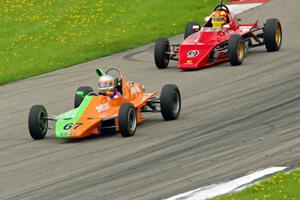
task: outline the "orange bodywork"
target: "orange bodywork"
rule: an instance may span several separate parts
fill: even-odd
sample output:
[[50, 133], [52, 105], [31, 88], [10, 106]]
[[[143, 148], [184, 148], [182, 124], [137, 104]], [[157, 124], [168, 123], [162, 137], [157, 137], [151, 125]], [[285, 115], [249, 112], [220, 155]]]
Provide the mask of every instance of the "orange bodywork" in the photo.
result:
[[80, 138], [95, 134], [99, 134], [99, 130], [101, 129], [102, 122], [108, 120], [114, 120], [114, 124], [117, 131], [119, 130], [118, 125], [118, 115], [120, 107], [123, 103], [132, 103], [136, 109], [137, 117], [138, 124], [144, 120], [141, 113], [141, 109], [145, 106], [148, 100], [156, 94], [156, 92], [148, 93], [144, 93], [144, 87], [140, 84], [129, 82], [128, 84], [122, 74], [120, 74], [121, 78], [122, 86], [122, 96], [115, 98], [111, 98], [107, 96], [101, 96], [103, 95], [95, 96], [90, 96], [91, 100], [81, 116], [71, 128], [68, 135], [68, 138]]

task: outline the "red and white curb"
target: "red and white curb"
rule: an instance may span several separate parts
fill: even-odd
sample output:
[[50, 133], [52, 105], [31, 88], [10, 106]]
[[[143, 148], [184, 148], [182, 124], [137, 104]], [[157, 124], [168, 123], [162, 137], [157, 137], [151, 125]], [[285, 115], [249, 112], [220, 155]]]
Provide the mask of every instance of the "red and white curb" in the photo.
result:
[[261, 5], [269, 1], [267, 0], [234, 0], [226, 4], [231, 12], [237, 15], [238, 14]]
[[280, 171], [286, 170], [289, 167], [271, 167], [266, 169], [258, 171], [240, 178], [235, 179], [230, 181], [221, 183], [219, 184], [215, 184], [200, 188], [181, 194], [165, 199], [166, 200], [203, 200], [216, 197], [217, 196], [230, 193], [231, 192], [236, 191], [240, 189], [250, 185], [254, 182], [263, 178], [264, 177], [269, 176]]

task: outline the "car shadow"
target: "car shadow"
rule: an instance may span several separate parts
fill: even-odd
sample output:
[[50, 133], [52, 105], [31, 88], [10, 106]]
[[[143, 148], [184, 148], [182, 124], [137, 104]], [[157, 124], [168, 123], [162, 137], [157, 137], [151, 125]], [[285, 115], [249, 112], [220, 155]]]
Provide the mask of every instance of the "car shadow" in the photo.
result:
[[[213, 68], [218, 68], [222, 67], [226, 68], [230, 67], [234, 68], [239, 67], [241, 66], [231, 66], [229, 62], [229, 61], [218, 63], [215, 64], [211, 66], [207, 66], [195, 69], [181, 69], [181, 70], [177, 68], [177, 62], [173, 61], [175, 62], [170, 63], [167, 69], [165, 70], [174, 70], [186, 73], [198, 71], [205, 70]], [[257, 49], [249, 50], [245, 58], [246, 60], [248, 56], [252, 56], [261, 55], [268, 53], [270, 53], [265, 50], [265, 48], [261, 48]]]

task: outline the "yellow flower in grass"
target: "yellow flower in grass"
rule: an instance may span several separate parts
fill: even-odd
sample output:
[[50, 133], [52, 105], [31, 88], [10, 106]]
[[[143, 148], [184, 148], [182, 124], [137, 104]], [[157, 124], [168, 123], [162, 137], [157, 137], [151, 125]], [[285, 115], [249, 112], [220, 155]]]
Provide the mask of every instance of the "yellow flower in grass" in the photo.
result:
[[281, 189], [284, 189], [284, 186], [280, 186]]

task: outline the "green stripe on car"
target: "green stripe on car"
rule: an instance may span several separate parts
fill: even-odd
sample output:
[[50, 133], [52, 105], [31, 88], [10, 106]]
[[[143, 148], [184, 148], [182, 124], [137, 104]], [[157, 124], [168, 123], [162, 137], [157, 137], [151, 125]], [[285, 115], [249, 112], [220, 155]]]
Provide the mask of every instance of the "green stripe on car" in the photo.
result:
[[56, 137], [60, 139], [67, 139], [69, 135], [69, 133], [72, 127], [80, 118], [86, 109], [90, 102], [92, 98], [92, 96], [86, 96], [78, 108], [71, 110], [58, 116], [57, 119], [58, 119], [56, 123], [55, 128]]

